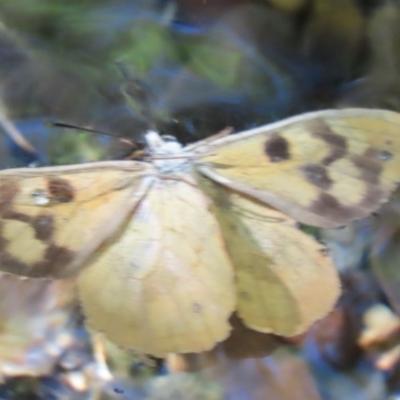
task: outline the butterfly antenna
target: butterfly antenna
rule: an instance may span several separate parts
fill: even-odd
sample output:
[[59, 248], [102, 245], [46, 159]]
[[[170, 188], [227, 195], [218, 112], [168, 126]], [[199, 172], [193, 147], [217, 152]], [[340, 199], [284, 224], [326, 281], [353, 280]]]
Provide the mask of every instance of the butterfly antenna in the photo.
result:
[[54, 122], [53, 121], [52, 126], [70, 129], [80, 130], [94, 133], [110, 137], [117, 139], [122, 143], [128, 144], [132, 146], [133, 144], [136, 148], [137, 144], [127, 139], [118, 137], [110, 133], [109, 133], [95, 129], [88, 127], [83, 127], [81, 126], [68, 123], [60, 122]]
[[55, 127], [59, 127], [63, 128], [79, 130], [95, 133], [106, 136], [114, 137], [115, 138], [116, 136], [112, 134], [89, 127], [85, 127], [69, 123], [62, 122], [58, 121], [54, 122], [50, 124]]

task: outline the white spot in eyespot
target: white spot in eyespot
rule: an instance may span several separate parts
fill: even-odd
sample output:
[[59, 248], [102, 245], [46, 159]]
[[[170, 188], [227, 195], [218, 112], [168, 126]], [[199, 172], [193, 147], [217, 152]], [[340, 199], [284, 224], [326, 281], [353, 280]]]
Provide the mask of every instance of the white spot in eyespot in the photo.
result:
[[49, 204], [50, 202], [50, 198], [47, 192], [48, 191], [46, 191], [42, 189], [38, 189], [33, 192], [32, 191], [31, 197], [32, 197], [35, 204], [35, 205], [44, 206]]

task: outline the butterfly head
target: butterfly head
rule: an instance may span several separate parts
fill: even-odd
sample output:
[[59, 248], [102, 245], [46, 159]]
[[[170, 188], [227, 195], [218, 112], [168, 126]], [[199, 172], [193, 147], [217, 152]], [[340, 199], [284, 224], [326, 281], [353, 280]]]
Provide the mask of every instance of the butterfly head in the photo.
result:
[[186, 171], [190, 168], [191, 160], [190, 155], [176, 139], [175, 137], [165, 135], [161, 136], [157, 131], [147, 131], [145, 137], [149, 153], [151, 155], [153, 164], [162, 174], [172, 174]]

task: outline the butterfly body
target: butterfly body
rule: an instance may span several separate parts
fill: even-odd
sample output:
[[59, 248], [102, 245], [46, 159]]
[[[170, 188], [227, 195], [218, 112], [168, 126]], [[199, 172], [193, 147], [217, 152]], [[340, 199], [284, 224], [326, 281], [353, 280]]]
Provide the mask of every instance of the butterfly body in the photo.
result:
[[228, 137], [184, 147], [175, 141], [163, 140], [156, 132], [148, 132], [149, 161], [114, 161], [72, 166], [0, 171], [0, 268], [5, 271], [33, 277], [60, 278], [78, 274], [80, 297], [91, 326], [104, 332], [118, 344], [156, 355], [163, 355], [169, 352], [194, 352], [208, 349], [230, 333], [229, 316], [236, 310], [247, 326], [262, 332], [292, 335], [301, 332], [331, 309], [339, 293], [339, 284], [336, 272], [323, 247], [298, 229], [296, 221], [322, 227], [334, 227], [368, 215], [387, 200], [400, 179], [400, 116], [396, 113], [380, 110], [351, 109], [326, 111], [307, 114]]

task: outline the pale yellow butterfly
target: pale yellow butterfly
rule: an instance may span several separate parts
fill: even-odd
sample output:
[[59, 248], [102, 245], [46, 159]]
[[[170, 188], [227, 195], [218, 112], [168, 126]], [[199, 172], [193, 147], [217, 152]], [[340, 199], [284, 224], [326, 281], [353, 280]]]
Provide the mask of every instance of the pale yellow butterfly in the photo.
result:
[[150, 162], [117, 161], [58, 167], [0, 171], [0, 270], [33, 277], [64, 277], [80, 273], [78, 278], [82, 305], [91, 326], [106, 333], [117, 344], [156, 355], [172, 352], [195, 352], [208, 349], [229, 335], [229, 317], [235, 310], [246, 325], [256, 330], [290, 336], [303, 331], [332, 308], [340, 291], [337, 274], [323, 247], [297, 228], [295, 221], [321, 227], [335, 227], [366, 216], [387, 200], [400, 179], [400, 114], [382, 110], [348, 109], [309, 113], [227, 137], [182, 148], [177, 142], [163, 139], [154, 132], [147, 132]]

